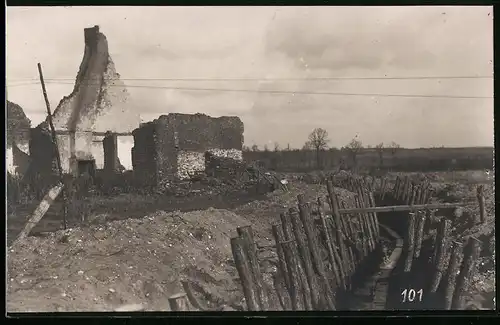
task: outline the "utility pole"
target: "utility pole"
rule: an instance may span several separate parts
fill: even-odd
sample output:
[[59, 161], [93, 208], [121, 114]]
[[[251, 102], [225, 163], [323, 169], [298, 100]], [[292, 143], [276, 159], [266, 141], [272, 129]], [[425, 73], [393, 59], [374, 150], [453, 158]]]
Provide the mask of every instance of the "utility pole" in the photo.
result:
[[63, 227], [65, 231], [67, 228], [67, 211], [68, 213], [67, 204], [67, 199], [66, 190], [64, 185], [64, 181], [63, 174], [57, 141], [56, 132], [53, 124], [52, 115], [45, 85], [43, 75], [42, 68], [40, 63], [37, 64], [41, 84], [44, 97], [46, 105], [48, 117], [48, 121], [51, 131], [52, 141], [54, 145], [54, 149], [55, 153], [59, 179], [63, 187], [62, 189], [63, 219]]

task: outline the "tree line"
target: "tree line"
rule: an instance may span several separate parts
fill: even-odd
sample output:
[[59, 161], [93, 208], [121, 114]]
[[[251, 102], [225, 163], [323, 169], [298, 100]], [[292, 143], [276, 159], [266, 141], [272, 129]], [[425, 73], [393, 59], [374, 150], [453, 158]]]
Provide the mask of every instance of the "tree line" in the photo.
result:
[[244, 146], [243, 149], [244, 152], [263, 152], [304, 151], [313, 151], [315, 154], [315, 162], [318, 169], [322, 168], [322, 152], [331, 151], [340, 151], [345, 156], [349, 157], [350, 162], [342, 161], [340, 162], [351, 167], [356, 167], [358, 163], [358, 159], [360, 152], [364, 149], [374, 149], [377, 153], [379, 161], [379, 165], [382, 167], [384, 163], [384, 153], [389, 151], [393, 157], [401, 147], [401, 146], [394, 141], [388, 144], [380, 143], [373, 147], [369, 145], [365, 147], [357, 135], [347, 144], [339, 149], [335, 147], [329, 147], [330, 139], [327, 131], [322, 128], [315, 128], [309, 135], [307, 140], [301, 149], [292, 149], [289, 144], [285, 148], [281, 148], [278, 143], [274, 143], [274, 146], [272, 150], [265, 144], [262, 150], [255, 144], [250, 147]]

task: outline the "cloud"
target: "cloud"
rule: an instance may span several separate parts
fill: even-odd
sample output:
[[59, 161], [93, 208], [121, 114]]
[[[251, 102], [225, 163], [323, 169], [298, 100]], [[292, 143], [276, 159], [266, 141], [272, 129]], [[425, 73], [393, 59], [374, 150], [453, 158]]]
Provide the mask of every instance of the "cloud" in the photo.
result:
[[[204, 113], [211, 115], [239, 115], [245, 124], [245, 142], [261, 144], [277, 141], [283, 146], [301, 147], [310, 131], [316, 127], [323, 127], [328, 130], [334, 146], [345, 145], [357, 132], [364, 141], [372, 144], [395, 140], [405, 146], [459, 145], [490, 145], [493, 141], [493, 99], [450, 99], [370, 96], [376, 94], [456, 95], [493, 96], [493, 80], [363, 80], [258, 82], [254, 81], [157, 81], [137, 80], [147, 78], [281, 78], [477, 75], [491, 74], [493, 70], [493, 31], [491, 7], [406, 7], [87, 7], [7, 8], [7, 81], [10, 86], [17, 79], [39, 80], [35, 63], [41, 62], [47, 79], [69, 78], [65, 82], [73, 83], [83, 54], [83, 28], [98, 24], [107, 37], [112, 58], [131, 95], [131, 105], [147, 121], [169, 112]], [[37, 117], [44, 117], [45, 106], [39, 84], [9, 87], [9, 99], [21, 105], [36, 126]], [[71, 92], [72, 85], [55, 80], [47, 84], [51, 104], [54, 109], [61, 98]], [[244, 89], [250, 92], [208, 91], [195, 88], [233, 90]], [[311, 95], [306, 92], [336, 93], [341, 95]], [[288, 92], [280, 94], [266, 93], [275, 90]], [[345, 94], [369, 94], [365, 96], [349, 96]], [[193, 89], [168, 89], [173, 87]]]

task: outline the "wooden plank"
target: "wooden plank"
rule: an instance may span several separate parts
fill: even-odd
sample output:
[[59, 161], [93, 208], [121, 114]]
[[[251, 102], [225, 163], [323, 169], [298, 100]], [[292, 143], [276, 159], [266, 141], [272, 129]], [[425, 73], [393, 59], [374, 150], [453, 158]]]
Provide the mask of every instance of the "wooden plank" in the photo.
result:
[[[125, 136], [133, 136], [132, 132], [108, 132], [110, 131], [104, 132], [100, 132], [89, 130], [85, 130], [80, 132], [91, 132], [93, 136], [104, 136], [108, 135]], [[72, 133], [72, 131], [66, 130], [57, 130], [56, 133], [58, 135], [68, 135]]]
[[20, 233], [14, 242], [13, 245], [22, 239], [28, 236], [32, 229], [36, 226], [46, 213], [54, 201], [61, 192], [63, 188], [63, 184], [59, 184], [50, 189], [33, 213], [31, 217], [27, 222], [25, 227]]
[[[343, 209], [339, 209], [338, 213], [341, 214], [366, 213], [394, 212], [411, 211], [423, 210], [432, 209], [448, 209], [466, 206], [469, 203], [464, 202], [462, 203], [441, 203], [431, 204], [413, 205], [385, 206], [377, 207], [357, 208]], [[327, 213], [331, 213], [329, 210]]]

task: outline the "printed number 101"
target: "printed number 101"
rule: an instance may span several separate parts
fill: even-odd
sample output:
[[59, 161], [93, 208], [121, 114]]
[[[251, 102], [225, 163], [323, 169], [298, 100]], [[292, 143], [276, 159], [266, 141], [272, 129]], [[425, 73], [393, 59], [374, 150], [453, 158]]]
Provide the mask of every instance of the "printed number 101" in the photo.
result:
[[423, 295], [423, 289], [416, 291], [413, 289], [407, 290], [409, 289], [404, 289], [401, 294], [402, 296], [402, 302], [404, 303], [408, 301], [409, 302], [414, 302], [418, 294], [418, 301], [422, 301]]

